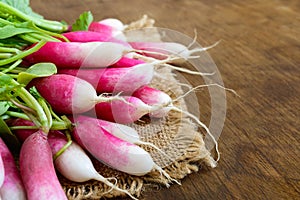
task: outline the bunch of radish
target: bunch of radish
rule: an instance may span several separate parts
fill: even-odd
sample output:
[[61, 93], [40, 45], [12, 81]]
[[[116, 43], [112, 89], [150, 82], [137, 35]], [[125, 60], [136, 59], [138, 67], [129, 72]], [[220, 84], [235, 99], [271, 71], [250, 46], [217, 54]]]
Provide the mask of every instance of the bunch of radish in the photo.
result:
[[[58, 22], [36, 19], [33, 14], [28, 16], [9, 5], [4, 3], [0, 3], [0, 12], [4, 12], [3, 7], [10, 15], [25, 16], [24, 20], [34, 24], [27, 31], [15, 29], [21, 33], [13, 35], [9, 39], [18, 39], [17, 47], [0, 46], [2, 57], [0, 61], [0, 127], [5, 130], [0, 139], [0, 199], [67, 199], [57, 176], [56, 170], [68, 179], [75, 182], [83, 182], [94, 179], [104, 183], [113, 189], [124, 193], [135, 199], [129, 192], [116, 186], [117, 178], [105, 178], [95, 170], [89, 156], [92, 156], [104, 164], [116, 170], [135, 176], [143, 176], [154, 170], [158, 171], [170, 182], [180, 183], [171, 177], [159, 166], [154, 161], [150, 154], [138, 145], [147, 145], [163, 153], [160, 149], [153, 144], [141, 140], [137, 131], [127, 125], [137, 121], [146, 115], [156, 118], [166, 117], [171, 110], [185, 114], [193, 119], [211, 135], [208, 128], [195, 116], [174, 106], [174, 102], [169, 95], [157, 88], [150, 87], [151, 81], [156, 74], [155, 67], [161, 65], [192, 74], [203, 74], [171, 65], [170, 60], [179, 58], [187, 59], [193, 54], [207, 49], [189, 49], [183, 45], [175, 43], [128, 42], [124, 32], [126, 25], [116, 19], [107, 19], [97, 22], [93, 21], [90, 13], [83, 13], [74, 25], [68, 27]], [[20, 172], [17, 168], [13, 156], [3, 140], [7, 142], [15, 151], [19, 158]], [[7, 26], [11, 26], [9, 19], [2, 19], [3, 23], [7, 20]]]

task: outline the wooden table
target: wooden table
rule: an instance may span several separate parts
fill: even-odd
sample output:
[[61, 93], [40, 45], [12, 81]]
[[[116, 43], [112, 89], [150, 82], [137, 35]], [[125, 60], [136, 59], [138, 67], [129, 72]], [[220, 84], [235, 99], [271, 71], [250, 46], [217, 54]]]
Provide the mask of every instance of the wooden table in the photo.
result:
[[226, 87], [234, 89], [241, 97], [239, 98], [231, 94], [227, 94], [227, 115], [225, 125], [219, 143], [222, 158], [217, 168], [212, 170], [202, 169], [197, 173], [190, 175], [182, 181], [182, 186], [175, 185], [168, 189], [163, 189], [144, 194], [143, 199], [175, 199], [179, 200], [208, 199], [300, 199], [300, 146], [299, 142], [300, 122], [300, 65], [300, 6], [299, 1], [295, 0], [260, 1], [256, 0], [251, 1], [191, 0], [152, 0], [142, 1], [134, 0], [120, 1], [64, 0], [56, 1], [32, 0], [31, 4], [34, 9], [49, 19], [64, 20], [71, 24], [84, 11], [91, 10], [96, 20], [111, 17], [119, 18], [126, 23], [140, 18], [143, 14], [147, 14], [156, 20], [156, 25], [179, 31], [193, 37], [195, 28], [199, 34], [198, 42], [203, 45], [209, 45], [221, 39], [222, 43], [209, 51], [221, 74]]

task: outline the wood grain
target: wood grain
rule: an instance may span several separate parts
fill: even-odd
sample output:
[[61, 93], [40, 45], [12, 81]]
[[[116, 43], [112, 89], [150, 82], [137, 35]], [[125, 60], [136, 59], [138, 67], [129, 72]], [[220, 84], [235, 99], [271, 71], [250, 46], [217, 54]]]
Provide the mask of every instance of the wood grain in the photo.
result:
[[[165, 199], [191, 200], [206, 199], [300, 199], [300, 149], [299, 138], [300, 126], [300, 67], [300, 0], [281, 0], [267, 1], [249, 0], [243, 1], [233, 0], [229, 1], [213, 0], [167, 0], [163, 1], [153, 0], [142, 1], [134, 0], [123, 1], [119, 0], [109, 1], [99, 0], [95, 1], [67, 0], [53, 1], [31, 0], [32, 7], [47, 18], [59, 20], [63, 19], [69, 23], [73, 22], [81, 12], [91, 10], [97, 20], [108, 17], [116, 17], [126, 23], [139, 18], [144, 14], [148, 14], [152, 18], [156, 19], [156, 25], [176, 30], [193, 37], [195, 28], [198, 33], [198, 42], [203, 45], [209, 45], [221, 39], [222, 43], [209, 51], [221, 74], [226, 87], [235, 89], [241, 97], [239, 98], [229, 93], [227, 95], [227, 115], [224, 129], [219, 140], [220, 149], [222, 157], [217, 169], [203, 169], [196, 173], [189, 176], [182, 181], [182, 186], [175, 185], [168, 189], [163, 188], [145, 192], [142, 199], [160, 200]], [[205, 121], [209, 122], [209, 112], [204, 111]]]

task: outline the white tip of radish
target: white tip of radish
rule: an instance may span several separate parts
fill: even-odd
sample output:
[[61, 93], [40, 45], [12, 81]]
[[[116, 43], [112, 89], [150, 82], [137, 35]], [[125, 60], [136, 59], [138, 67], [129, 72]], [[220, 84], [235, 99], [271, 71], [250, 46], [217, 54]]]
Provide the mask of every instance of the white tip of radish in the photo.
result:
[[88, 52], [88, 53], [85, 59], [82, 64], [82, 66], [95, 67], [106, 67], [111, 65], [117, 62], [124, 55], [132, 51], [131, 47], [127, 47], [122, 44], [117, 43], [113, 42], [90, 42], [86, 43], [82, 43], [81, 45], [84, 50]]
[[[132, 198], [133, 199], [137, 199], [133, 196], [126, 190], [121, 189], [116, 186], [117, 182], [117, 178], [105, 178], [98, 173], [95, 169], [90, 159], [86, 154], [82, 148], [80, 146], [73, 142], [64, 152], [64, 153], [59, 156], [55, 161], [55, 166], [60, 173], [68, 179], [75, 182], [83, 182], [94, 179], [95, 180], [102, 182], [111, 188], [126, 194]], [[115, 180], [115, 184], [114, 184], [109, 181], [111, 179]], [[110, 192], [112, 190], [110, 190], [106, 192]]]
[[109, 26], [113, 28], [112, 35], [113, 37], [122, 41], [126, 41], [126, 37], [123, 32], [124, 28], [125, 29], [124, 25], [120, 20], [113, 18], [109, 18], [99, 21], [99, 23], [105, 25]]
[[154, 165], [153, 160], [150, 154], [143, 149], [139, 147], [137, 148], [130, 148], [128, 154], [128, 155], [135, 154], [136, 161], [134, 166], [132, 165], [123, 166], [122, 172], [123, 171], [129, 174], [137, 176], [142, 176], [148, 173], [152, 170], [152, 166]]
[[[74, 83], [74, 86], [72, 100], [72, 112], [75, 113], [80, 113], [85, 112], [93, 108], [95, 104], [95, 102], [98, 97], [96, 92], [93, 86], [89, 83], [79, 78], [77, 78]], [[84, 102], [84, 107], [83, 105]]]
[[124, 30], [124, 25], [120, 20], [113, 18], [109, 18], [99, 21], [100, 24], [103, 24], [111, 27], [115, 29], [115, 30], [122, 31]]

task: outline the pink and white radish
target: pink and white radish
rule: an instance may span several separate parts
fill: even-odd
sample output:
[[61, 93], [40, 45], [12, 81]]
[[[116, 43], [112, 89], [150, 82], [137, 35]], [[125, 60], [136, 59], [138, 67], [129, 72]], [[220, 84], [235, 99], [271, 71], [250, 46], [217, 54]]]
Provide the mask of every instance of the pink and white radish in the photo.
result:
[[101, 119], [113, 122], [121, 123], [122, 124], [126, 124], [134, 122], [138, 120], [143, 116], [151, 112], [154, 108], [151, 106], [146, 104], [141, 100], [135, 97], [126, 96], [122, 97], [127, 101], [125, 102], [120, 100], [116, 100], [112, 102], [102, 102], [95, 105], [95, 112], [98, 118]]
[[[110, 103], [108, 102], [104, 102], [96, 104], [95, 108], [95, 112], [98, 118], [110, 121], [124, 124], [129, 123], [136, 121], [146, 114], [150, 114], [154, 117], [162, 117], [167, 115], [170, 110], [182, 113], [193, 119], [198, 125], [204, 128], [207, 133], [212, 139], [216, 146], [216, 150], [218, 155], [217, 162], [220, 157], [218, 148], [218, 144], [214, 137], [206, 125], [202, 122], [195, 116], [187, 111], [185, 111], [173, 105], [173, 100], [165, 93], [156, 89], [148, 87], [144, 87], [140, 89], [135, 95], [144, 98], [149, 98], [145, 100], [151, 105], [146, 104], [138, 98], [133, 96], [129, 97], [124, 97], [128, 103], [126, 105], [124, 102], [116, 100], [116, 101]], [[191, 90], [193, 90], [200, 87], [204, 87], [201, 85]], [[143, 95], [145, 92], [148, 93], [143, 97]], [[182, 96], [178, 98], [184, 97], [185, 95]]]
[[160, 109], [159, 109], [148, 114], [152, 117], [160, 118], [166, 116], [171, 109], [171, 107], [166, 107], [168, 106], [172, 106], [172, 102], [173, 102], [170, 96], [164, 92], [155, 88], [145, 85], [135, 91], [132, 95], [133, 96], [138, 98], [148, 105], [155, 106], [159, 106], [162, 108]]
[[200, 127], [204, 128], [207, 133], [212, 139], [215, 144], [215, 148], [217, 153], [217, 157], [216, 161], [220, 160], [220, 154], [218, 148], [218, 144], [215, 138], [206, 125], [202, 122], [195, 116], [187, 111], [185, 111], [173, 105], [173, 102], [177, 101], [180, 99], [185, 97], [185, 96], [199, 88], [213, 86], [219, 87], [225, 90], [228, 90], [232, 92], [237, 95], [235, 91], [224, 87], [218, 84], [209, 84], [205, 85], [200, 85], [191, 89], [186, 93], [181, 96], [180, 96], [173, 100], [171, 98], [169, 95], [162, 91], [148, 86], [144, 86], [140, 88], [133, 93], [133, 97], [134, 96], [140, 99], [145, 103], [154, 107], [151, 109], [154, 110], [148, 114], [151, 115], [149, 116], [158, 118], [163, 117], [167, 115], [169, 111], [174, 110], [172, 111], [180, 112], [186, 115], [194, 120]]
[[54, 168], [51, 149], [48, 143], [47, 139], [47, 135], [41, 131], [37, 131], [28, 137], [23, 144], [21, 148], [20, 157], [20, 170], [21, 174], [27, 193], [28, 199], [35, 200], [61, 199], [62, 200], [67, 198], [63, 189], [58, 179]]
[[141, 140], [140, 136], [137, 131], [133, 128], [122, 124], [111, 122], [104, 120], [98, 119], [98, 121], [101, 127], [111, 134], [120, 139], [128, 142], [133, 144], [142, 145], [146, 145], [151, 147], [163, 154], [171, 160], [172, 160], [166, 153], [152, 143], [146, 142]]
[[0, 148], [1, 160], [3, 161], [4, 171], [5, 176], [4, 177], [4, 181], [0, 189], [0, 197], [4, 200], [16, 199], [17, 200], [25, 200], [26, 198], [26, 192], [20, 175], [16, 165], [15, 162], [14, 158], [10, 151], [2, 139], [0, 137]]
[[101, 127], [100, 122], [99, 124], [98, 119], [85, 116], [78, 116], [74, 119], [75, 127], [72, 134], [76, 141], [80, 144], [90, 153], [97, 159], [107, 165], [115, 169], [132, 175], [141, 176], [146, 174], [153, 170], [157, 170], [166, 176], [170, 180], [174, 180], [162, 169], [154, 163], [152, 158], [149, 153], [144, 150], [138, 146], [125, 141], [118, 138], [114, 136]]
[[113, 18], [107, 18], [105, 19], [104, 19], [98, 22], [98, 23], [112, 27], [113, 31], [124, 31], [125, 27], [125, 26], [119, 19]]
[[64, 69], [58, 70], [58, 73], [63, 74], [68, 74], [85, 80], [91, 84], [96, 88], [97, 93], [101, 93], [106, 92], [111, 93], [113, 92], [131, 93], [140, 87], [151, 82], [154, 74], [154, 66], [150, 63], [144, 63], [146, 64], [141, 64], [128, 68], [117, 68], [95, 69], [83, 69], [79, 70], [75, 69]]
[[[131, 198], [136, 199], [127, 191], [119, 188], [112, 183], [106, 178], [105, 178], [96, 171], [91, 160], [80, 146], [74, 142], [72, 142], [54, 161], [55, 167], [63, 176], [72, 181], [77, 182], [84, 182], [90, 180], [97, 180], [120, 192], [124, 193], [130, 196]], [[68, 144], [68, 140], [66, 136], [62, 133], [58, 131], [50, 131], [48, 137], [48, 141], [54, 156], [63, 148]]]
[[112, 38], [118, 39], [119, 40], [126, 41], [126, 38], [123, 32], [124, 28], [124, 26], [122, 22], [120, 20], [116, 19], [108, 18], [109, 19], [105, 19], [98, 22], [92, 22], [87, 30], [101, 33], [104, 35], [109, 36]]
[[93, 108], [96, 103], [105, 101], [122, 100], [123, 98], [118, 96], [106, 97], [102, 95], [98, 96], [93, 86], [88, 82], [77, 77], [65, 74], [57, 74], [48, 77], [42, 78], [38, 78], [34, 79], [29, 83], [28, 88], [35, 86], [39, 93], [49, 102], [53, 109], [56, 113], [65, 114], [80, 113], [85, 112]]
[[124, 55], [132, 51], [133, 49], [117, 43], [111, 42], [88, 42], [84, 43], [74, 42], [47, 42], [44, 46], [34, 53], [29, 55], [24, 59], [31, 64], [42, 62], [51, 62], [55, 64], [59, 68], [75, 68], [86, 67], [90, 68], [101, 67], [106, 67], [111, 65], [117, 62]]

